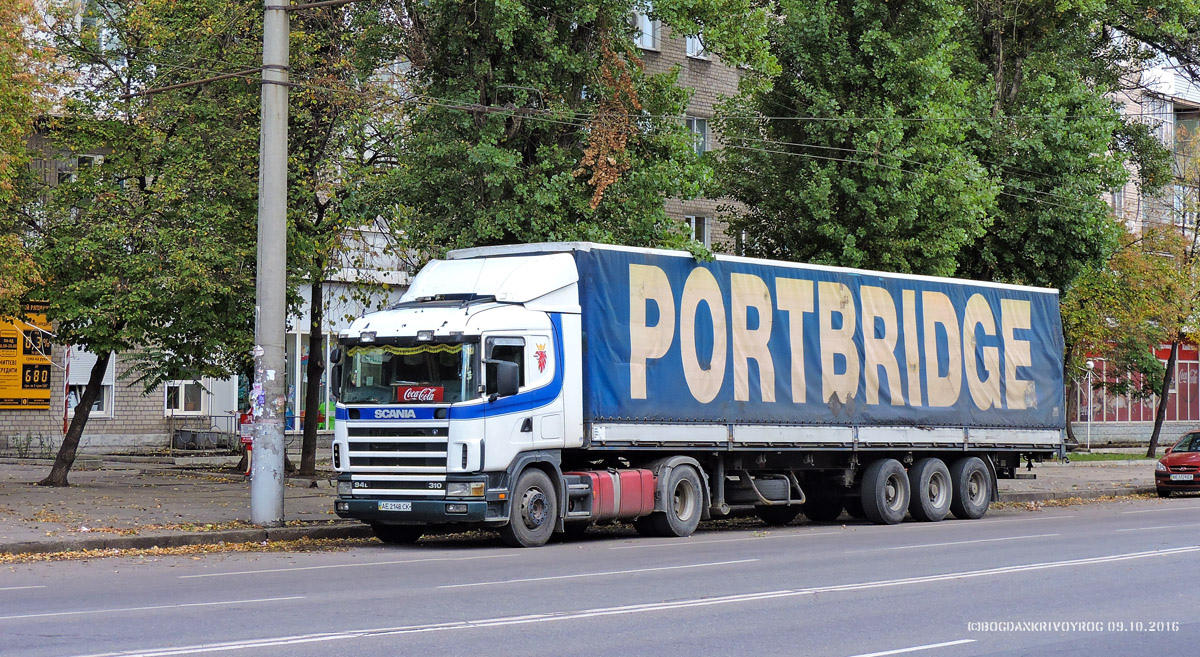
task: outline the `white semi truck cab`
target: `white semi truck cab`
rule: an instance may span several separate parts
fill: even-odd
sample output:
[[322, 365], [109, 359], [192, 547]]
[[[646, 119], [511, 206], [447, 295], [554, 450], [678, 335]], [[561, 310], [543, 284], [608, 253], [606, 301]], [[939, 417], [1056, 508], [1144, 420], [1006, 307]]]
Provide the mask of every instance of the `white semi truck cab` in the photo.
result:
[[747, 505], [769, 524], [786, 524], [803, 512], [814, 521], [832, 520], [845, 510], [878, 523], [980, 516], [994, 496], [996, 477], [1014, 476], [1022, 461], [1054, 457], [1062, 451], [1061, 337], [1055, 292], [1050, 290], [723, 257], [701, 263], [684, 253], [580, 243], [553, 243], [461, 250], [422, 269], [399, 303], [360, 318], [339, 336], [334, 375], [337, 402], [333, 462], [338, 479], [336, 513], [367, 522], [385, 542], [402, 543], [445, 528], [492, 527], [512, 546], [541, 546], [555, 531], [578, 532], [593, 524], [628, 520], [644, 535], [687, 536], [702, 518]]

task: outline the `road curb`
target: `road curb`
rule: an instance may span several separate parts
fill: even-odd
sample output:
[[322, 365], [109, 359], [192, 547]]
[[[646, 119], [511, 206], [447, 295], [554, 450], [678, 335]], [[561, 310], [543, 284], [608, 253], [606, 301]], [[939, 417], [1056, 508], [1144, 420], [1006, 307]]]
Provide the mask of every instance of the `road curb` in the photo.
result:
[[373, 536], [371, 528], [367, 525], [355, 522], [320, 524], [322, 525], [237, 529], [203, 532], [148, 535], [116, 536], [103, 536], [0, 544], [0, 555], [29, 554], [97, 550], [119, 550], [161, 548], [228, 543], [238, 543], [272, 541], [292, 541], [304, 538], [315, 539], [338, 539], [367, 538]]
[[1104, 497], [1115, 497], [1142, 494], [1152, 494], [1156, 492], [1156, 488], [1152, 486], [1137, 486], [1139, 487], [1061, 491], [1015, 492], [1001, 492], [998, 496], [998, 502], [1036, 502], [1076, 498], [1085, 500], [1096, 499]]

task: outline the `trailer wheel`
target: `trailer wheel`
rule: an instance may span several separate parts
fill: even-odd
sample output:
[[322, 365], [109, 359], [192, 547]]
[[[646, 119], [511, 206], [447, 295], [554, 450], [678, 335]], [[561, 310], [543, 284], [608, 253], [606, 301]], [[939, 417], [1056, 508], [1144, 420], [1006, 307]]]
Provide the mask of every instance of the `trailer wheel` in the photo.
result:
[[910, 494], [909, 481], [906, 471], [899, 461], [892, 459], [880, 459], [870, 463], [864, 471], [862, 482], [862, 491], [861, 498], [864, 513], [867, 519], [877, 524], [896, 524], [902, 521], [909, 505]]
[[950, 506], [951, 513], [958, 519], [977, 519], [985, 514], [990, 504], [990, 486], [988, 469], [979, 457], [965, 457], [954, 462], [949, 469], [953, 490], [953, 496]]
[[841, 515], [843, 508], [842, 496], [826, 490], [810, 491], [802, 507], [803, 514], [810, 520], [816, 522], [831, 522], [837, 520]]
[[421, 527], [402, 525], [394, 525], [379, 523], [372, 523], [371, 527], [376, 537], [381, 541], [388, 544], [411, 544], [416, 542], [422, 535]]
[[521, 474], [513, 491], [508, 524], [500, 528], [501, 539], [507, 544], [514, 547], [537, 547], [545, 544], [551, 538], [557, 518], [557, 500], [555, 490], [549, 477], [541, 470], [530, 468]]
[[942, 520], [949, 511], [952, 495], [951, 477], [948, 468], [939, 458], [925, 458], [919, 460], [909, 469], [908, 474], [912, 499], [909, 506], [909, 511], [916, 520], [935, 522]]
[[846, 513], [853, 518], [858, 519], [865, 519], [865, 514], [863, 510], [861, 497], [852, 495], [848, 495], [844, 500], [844, 505]]
[[645, 517], [654, 533], [659, 536], [674, 537], [685, 537], [691, 535], [697, 529], [702, 511], [703, 491], [699, 474], [691, 465], [679, 465], [672, 468], [665, 488], [666, 496], [666, 510]]
[[755, 512], [759, 519], [769, 526], [784, 526], [789, 524], [800, 514], [801, 510], [800, 505], [756, 505]]

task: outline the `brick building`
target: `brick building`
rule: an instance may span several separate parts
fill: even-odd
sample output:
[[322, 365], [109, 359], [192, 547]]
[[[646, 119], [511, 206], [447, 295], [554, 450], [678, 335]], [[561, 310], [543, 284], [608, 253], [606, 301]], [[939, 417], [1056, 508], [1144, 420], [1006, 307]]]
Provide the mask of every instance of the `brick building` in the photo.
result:
[[[694, 90], [685, 115], [681, 118], [695, 136], [697, 153], [702, 153], [721, 147], [721, 139], [710, 127], [715, 106], [721, 98], [736, 95], [740, 76], [737, 69], [722, 64], [717, 56], [707, 52], [704, 47], [702, 36], [685, 36], [673, 35], [669, 27], [642, 14], [634, 14], [633, 23], [639, 34], [635, 43], [641, 48], [646, 71], [650, 73], [663, 73], [675, 66], [680, 68], [679, 85]], [[696, 239], [716, 252], [733, 253], [735, 249], [734, 241], [726, 235], [726, 225], [718, 216], [718, 204], [729, 202], [716, 199], [699, 198], [687, 200], [667, 199], [666, 210], [670, 217], [687, 221]]]

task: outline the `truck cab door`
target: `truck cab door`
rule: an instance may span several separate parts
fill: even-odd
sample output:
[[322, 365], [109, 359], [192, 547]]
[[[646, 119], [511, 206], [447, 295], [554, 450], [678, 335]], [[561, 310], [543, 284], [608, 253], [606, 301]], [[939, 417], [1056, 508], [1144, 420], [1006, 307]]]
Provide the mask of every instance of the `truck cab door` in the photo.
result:
[[528, 398], [530, 406], [508, 413], [501, 412], [489, 413], [485, 430], [489, 437], [507, 436], [507, 442], [515, 451], [560, 448], [564, 443], [564, 419], [560, 394], [547, 400], [544, 393], [550, 392], [555, 381], [556, 368], [561, 367], [552, 336], [547, 334], [495, 335], [484, 335], [485, 363], [485, 395], [489, 397], [499, 392], [497, 385], [497, 362], [502, 361], [516, 363], [519, 373], [518, 397]]
[[484, 428], [488, 451], [497, 450], [501, 453], [513, 454], [531, 449], [534, 441], [533, 422], [530, 411], [514, 409], [507, 412], [501, 403], [506, 397], [500, 397], [497, 374], [500, 362], [516, 363], [518, 373], [517, 397], [527, 390], [527, 341], [525, 336], [511, 333], [483, 335], [484, 353], [484, 395], [494, 407], [487, 412]]
[[[527, 380], [529, 389], [533, 390], [553, 385], [557, 374], [557, 369], [561, 367], [560, 354], [556, 353], [553, 336], [541, 334], [530, 334], [527, 340]], [[560, 448], [564, 446], [564, 417], [562, 405], [562, 397], [560, 392], [552, 401], [535, 409], [532, 414], [532, 424], [535, 448], [540, 449]]]

